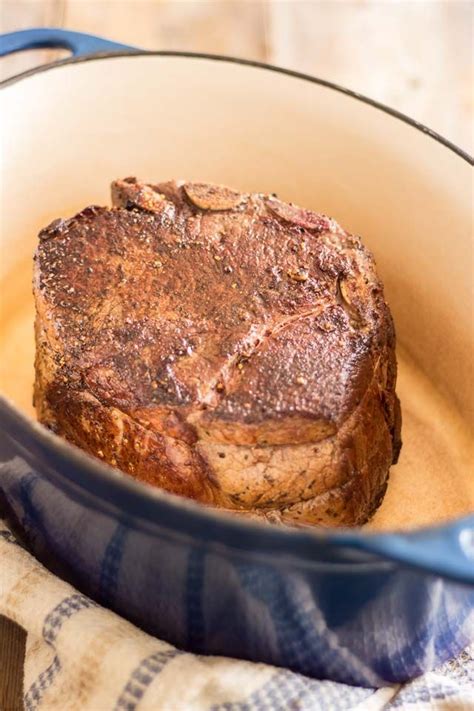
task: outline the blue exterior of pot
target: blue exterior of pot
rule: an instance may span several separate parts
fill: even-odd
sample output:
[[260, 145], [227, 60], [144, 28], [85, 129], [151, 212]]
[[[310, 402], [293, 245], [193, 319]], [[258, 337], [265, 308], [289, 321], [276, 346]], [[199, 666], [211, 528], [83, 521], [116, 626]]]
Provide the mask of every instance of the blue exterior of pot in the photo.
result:
[[[407, 681], [453, 656], [474, 639], [474, 515], [441, 527], [408, 534], [369, 534], [358, 531], [329, 531], [276, 527], [233, 517], [147, 487], [80, 452], [16, 411], [6, 400], [0, 398], [0, 508], [13, 530], [42, 563], [87, 594], [148, 631], [184, 649], [203, 653], [240, 657], [288, 667], [303, 674], [367, 686]], [[60, 30], [31, 30], [0, 37], [0, 55], [30, 47], [58, 46], [70, 48], [75, 55], [126, 50], [123, 45]]]

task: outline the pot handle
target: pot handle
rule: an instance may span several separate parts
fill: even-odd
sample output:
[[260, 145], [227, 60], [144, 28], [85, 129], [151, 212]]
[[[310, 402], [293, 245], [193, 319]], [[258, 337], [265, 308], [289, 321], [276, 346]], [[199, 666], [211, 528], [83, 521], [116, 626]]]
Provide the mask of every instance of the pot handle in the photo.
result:
[[384, 558], [391, 559], [406, 565], [425, 570], [425, 572], [446, 577], [459, 582], [474, 585], [474, 517], [469, 516], [441, 529], [426, 529], [409, 535], [397, 534], [373, 535], [365, 537], [364, 542], [361, 547]]
[[62, 48], [70, 50], [75, 57], [105, 52], [138, 51], [138, 48], [109, 40], [96, 36], [58, 28], [33, 28], [0, 35], [0, 56], [5, 56], [17, 52], [30, 49], [51, 48]]

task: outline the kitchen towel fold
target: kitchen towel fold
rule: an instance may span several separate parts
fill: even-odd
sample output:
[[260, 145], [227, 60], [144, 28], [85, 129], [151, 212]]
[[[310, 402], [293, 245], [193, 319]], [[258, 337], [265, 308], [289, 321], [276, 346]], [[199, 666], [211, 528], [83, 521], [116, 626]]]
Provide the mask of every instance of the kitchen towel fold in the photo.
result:
[[49, 572], [18, 544], [6, 525], [0, 520], [0, 613], [23, 627], [27, 633], [24, 679], [24, 706], [26, 711], [44, 710], [51, 711], [232, 711], [312, 711], [341, 710], [376, 711], [383, 709], [443, 710], [474, 711], [474, 644], [456, 659], [406, 685], [375, 689], [359, 688], [329, 681], [320, 681], [267, 665], [238, 660], [189, 654], [148, 635], [117, 615], [101, 607]]

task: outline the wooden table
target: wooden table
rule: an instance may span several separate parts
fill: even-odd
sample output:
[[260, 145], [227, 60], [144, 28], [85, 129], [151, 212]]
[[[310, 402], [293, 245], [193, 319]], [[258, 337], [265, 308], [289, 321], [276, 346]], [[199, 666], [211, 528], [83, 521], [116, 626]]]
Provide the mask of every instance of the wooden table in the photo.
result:
[[[149, 49], [177, 49], [226, 54], [264, 61], [303, 71], [343, 85], [390, 105], [420, 121], [471, 153], [473, 148], [473, 69], [471, 57], [471, 3], [456, 0], [387, 2], [383, 0], [265, 0], [201, 0], [0, 0], [0, 28], [2, 32], [34, 26], [59, 26], [96, 34]], [[0, 619], [0, 711], [21, 709], [21, 673], [25, 637], [18, 628]], [[36, 51], [0, 60], [0, 80], [30, 67], [68, 54], [63, 51]]]

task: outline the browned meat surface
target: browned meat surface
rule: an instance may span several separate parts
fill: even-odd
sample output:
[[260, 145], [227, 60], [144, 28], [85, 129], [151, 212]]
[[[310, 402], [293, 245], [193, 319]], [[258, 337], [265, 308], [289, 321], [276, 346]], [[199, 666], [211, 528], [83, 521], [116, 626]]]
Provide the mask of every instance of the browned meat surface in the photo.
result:
[[141, 480], [204, 503], [275, 520], [332, 526], [361, 524], [372, 514], [384, 495], [390, 465], [396, 461], [400, 445], [400, 410], [395, 392], [396, 370], [394, 327], [372, 256], [357, 237], [347, 233], [332, 219], [282, 202], [270, 195], [240, 193], [224, 187], [174, 181], [150, 186], [130, 178], [112, 184], [113, 208], [89, 207], [72, 218], [56, 220], [41, 232], [35, 266], [34, 289], [37, 310], [35, 402], [40, 421], [71, 442]]

